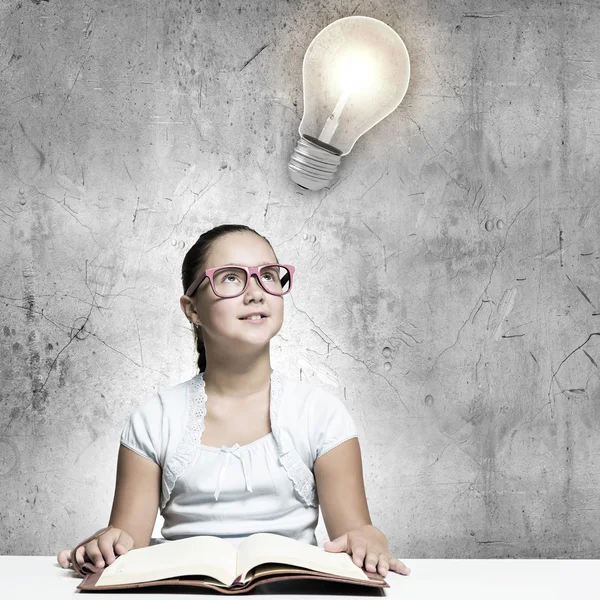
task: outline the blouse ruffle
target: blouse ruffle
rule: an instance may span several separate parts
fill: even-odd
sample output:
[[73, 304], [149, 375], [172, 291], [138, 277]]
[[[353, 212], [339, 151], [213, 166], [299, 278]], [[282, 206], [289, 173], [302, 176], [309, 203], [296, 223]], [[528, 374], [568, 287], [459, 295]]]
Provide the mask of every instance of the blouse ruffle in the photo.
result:
[[[173, 455], [164, 467], [163, 472], [161, 494], [161, 512], [170, 499], [173, 488], [178, 479], [185, 471], [193, 459], [199, 448], [200, 441], [205, 428], [206, 404], [207, 398], [203, 374], [199, 373], [189, 381], [187, 419], [184, 432]], [[283, 384], [281, 376], [277, 371], [273, 370], [271, 376], [270, 414], [272, 431], [278, 448], [280, 461], [293, 485], [296, 494], [307, 506], [318, 507], [314, 475], [294, 448], [291, 438], [287, 432], [279, 426], [279, 414], [283, 389]]]

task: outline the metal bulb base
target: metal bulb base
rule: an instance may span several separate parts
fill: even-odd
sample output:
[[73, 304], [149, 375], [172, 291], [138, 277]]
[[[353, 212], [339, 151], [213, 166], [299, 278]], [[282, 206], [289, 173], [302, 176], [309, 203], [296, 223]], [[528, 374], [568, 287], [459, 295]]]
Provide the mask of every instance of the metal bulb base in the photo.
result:
[[319, 190], [328, 186], [341, 162], [341, 151], [334, 147], [308, 136], [300, 137], [296, 147], [293, 152], [288, 165], [288, 170], [293, 181], [302, 188], [310, 190]]

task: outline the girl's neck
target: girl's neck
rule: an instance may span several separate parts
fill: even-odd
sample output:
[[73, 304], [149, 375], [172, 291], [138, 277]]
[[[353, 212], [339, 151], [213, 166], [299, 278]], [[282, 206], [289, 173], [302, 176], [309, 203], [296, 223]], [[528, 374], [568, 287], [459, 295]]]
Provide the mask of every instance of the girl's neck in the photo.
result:
[[215, 395], [222, 398], [245, 399], [252, 396], [261, 394], [269, 390], [272, 369], [270, 363], [270, 358], [268, 354], [266, 356], [247, 364], [232, 365], [231, 360], [226, 363], [212, 362], [208, 363], [203, 375], [206, 393]]

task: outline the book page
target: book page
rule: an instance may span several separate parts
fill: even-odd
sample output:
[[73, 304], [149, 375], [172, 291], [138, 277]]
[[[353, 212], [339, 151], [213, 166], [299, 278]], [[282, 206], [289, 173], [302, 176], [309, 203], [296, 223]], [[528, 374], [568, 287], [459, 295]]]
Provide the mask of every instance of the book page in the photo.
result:
[[235, 548], [230, 542], [214, 536], [196, 536], [131, 550], [127, 553], [118, 557], [115, 562], [104, 569], [95, 587], [152, 581], [186, 575], [208, 576], [218, 580], [227, 586], [231, 585], [236, 576], [237, 553]]
[[369, 580], [366, 574], [353, 561], [348, 553], [330, 553], [319, 547], [277, 534], [265, 533], [258, 533], [248, 537], [239, 544], [238, 551], [238, 575], [245, 579], [248, 572], [253, 568], [264, 563], [277, 563], [301, 567], [323, 573], [361, 580]]
[[315, 572], [313, 570], [299, 567], [295, 567], [288, 565], [283, 565], [279, 563], [264, 563], [250, 570], [245, 577], [240, 580], [239, 584], [246, 584], [260, 577], [276, 575], [287, 575], [297, 573], [302, 574]]

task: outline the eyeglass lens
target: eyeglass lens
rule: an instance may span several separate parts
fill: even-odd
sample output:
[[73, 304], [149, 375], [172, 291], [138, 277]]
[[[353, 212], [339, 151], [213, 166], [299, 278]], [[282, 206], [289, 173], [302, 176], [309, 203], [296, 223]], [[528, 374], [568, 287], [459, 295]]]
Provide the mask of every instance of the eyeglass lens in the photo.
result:
[[[247, 278], [247, 273], [242, 269], [233, 267], [229, 267], [215, 271], [213, 278], [215, 289], [217, 294], [222, 297], [229, 297], [239, 295], [245, 287]], [[291, 280], [289, 270], [282, 266], [276, 265], [261, 268], [260, 279], [262, 285], [267, 291], [276, 295], [281, 295], [285, 293], [289, 290]]]

